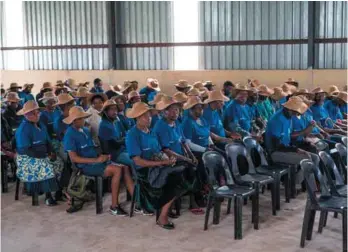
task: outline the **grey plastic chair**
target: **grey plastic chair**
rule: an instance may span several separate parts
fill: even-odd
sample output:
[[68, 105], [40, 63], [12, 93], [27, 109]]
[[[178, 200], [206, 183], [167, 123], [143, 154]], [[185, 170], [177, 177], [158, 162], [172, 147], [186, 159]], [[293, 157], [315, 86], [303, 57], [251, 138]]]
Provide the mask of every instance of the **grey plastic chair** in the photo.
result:
[[[236, 183], [240, 185], [252, 186], [255, 189], [257, 197], [256, 196], [257, 201], [255, 204], [259, 204], [258, 200], [260, 189], [263, 185], [268, 185], [269, 183], [272, 187], [271, 192], [272, 190], [272, 214], [276, 216], [276, 188], [274, 179], [270, 176], [257, 173], [252, 163], [251, 158], [245, 147], [242, 144], [233, 143], [226, 145], [226, 153], [228, 157], [228, 161], [230, 165], [233, 177]], [[248, 172], [244, 175], [240, 175], [240, 168], [238, 164], [238, 158], [243, 158], [247, 161], [248, 165]]]
[[348, 137], [343, 137], [342, 140], [343, 143], [347, 148], [348, 146], [347, 147], [348, 142]]
[[[343, 251], [347, 251], [347, 198], [343, 197], [332, 196], [325, 184], [324, 180], [322, 176], [317, 177], [315, 172], [316, 168], [314, 164], [310, 160], [304, 159], [306, 160], [302, 160], [300, 165], [304, 172], [305, 183], [307, 184], [307, 201], [304, 216], [302, 228], [300, 246], [303, 248], [305, 245], [305, 240], [311, 240], [315, 218], [316, 211], [321, 211], [319, 223], [319, 231], [321, 232], [323, 226], [325, 221], [325, 217], [328, 212], [332, 212], [342, 214], [342, 227], [343, 247]], [[318, 198], [315, 192], [311, 186], [313, 183], [314, 177], [315, 175], [320, 185], [320, 195]]]
[[343, 144], [339, 143], [338, 142], [335, 146], [339, 154], [339, 161], [341, 168], [341, 172], [342, 170], [345, 180], [345, 184], [347, 184], [347, 149]]

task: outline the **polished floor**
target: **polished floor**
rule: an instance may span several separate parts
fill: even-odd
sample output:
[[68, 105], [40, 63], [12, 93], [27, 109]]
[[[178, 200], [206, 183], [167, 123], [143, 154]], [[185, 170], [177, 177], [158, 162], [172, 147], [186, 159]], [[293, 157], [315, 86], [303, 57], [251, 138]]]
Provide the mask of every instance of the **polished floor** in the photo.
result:
[[[11, 183], [9, 193], [2, 194], [1, 205], [1, 251], [8, 252], [104, 252], [108, 251], [127, 252], [149, 251], [154, 252], [172, 251], [177, 252], [189, 251], [214, 252], [226, 251], [245, 252], [253, 251], [282, 252], [294, 252], [298, 251], [311, 252], [335, 252], [342, 251], [341, 216], [336, 220], [330, 213], [327, 225], [322, 234], [317, 233], [318, 220], [319, 216], [317, 215], [312, 240], [307, 242], [304, 250], [299, 247], [305, 197], [303, 193], [289, 203], [282, 202], [282, 210], [275, 216], [271, 216], [271, 208], [270, 193], [266, 192], [260, 199], [260, 229], [256, 231], [252, 227], [250, 213], [251, 203], [243, 207], [243, 240], [234, 240], [233, 223], [234, 223], [233, 212], [226, 216], [226, 204], [223, 205], [220, 225], [212, 225], [211, 219], [208, 231], [203, 231], [203, 222], [204, 216], [196, 216], [184, 209], [180, 218], [175, 220], [176, 228], [173, 232], [164, 230], [155, 225], [155, 217], [141, 216], [136, 216], [132, 218], [111, 216], [107, 211], [111, 200], [110, 195], [104, 196], [104, 214], [96, 216], [94, 203], [87, 204], [82, 211], [71, 215], [65, 212], [67, 204], [61, 204], [55, 207], [48, 207], [43, 204], [44, 199], [40, 198], [40, 207], [31, 207], [31, 198], [21, 194], [19, 201], [14, 202], [14, 187]], [[120, 196], [123, 201], [125, 197], [124, 193]], [[129, 208], [130, 204], [126, 203], [125, 208]]]

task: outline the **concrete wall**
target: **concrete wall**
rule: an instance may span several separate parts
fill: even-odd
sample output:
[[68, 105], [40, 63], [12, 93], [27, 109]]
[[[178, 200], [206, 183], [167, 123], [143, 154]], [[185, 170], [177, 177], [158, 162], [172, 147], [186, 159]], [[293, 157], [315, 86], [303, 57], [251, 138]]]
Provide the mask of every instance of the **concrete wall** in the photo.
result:
[[206, 71], [112, 71], [46, 71], [15, 71], [1, 70], [0, 82], [4, 84], [5, 88], [12, 82], [16, 82], [21, 85], [25, 83], [35, 83], [33, 93], [37, 93], [41, 87], [43, 82], [49, 81], [54, 83], [58, 80], [65, 80], [69, 78], [75, 79], [77, 83], [87, 81], [93, 82], [93, 78], [101, 78], [104, 83], [105, 89], [108, 89], [108, 84], [123, 84], [123, 80], [137, 80], [142, 87], [147, 77], [153, 77], [158, 79], [163, 92], [171, 95], [175, 90], [173, 86], [178, 79], [184, 79], [192, 83], [199, 80], [210, 80], [221, 86], [225, 80], [230, 80], [234, 82], [245, 82], [248, 78], [261, 80], [259, 81], [272, 87], [280, 85], [287, 79], [291, 77], [299, 81], [300, 87], [312, 89], [317, 86], [321, 86], [324, 90], [330, 85], [337, 85], [340, 89], [347, 84], [347, 70], [232, 70], [222, 71], [218, 70]]

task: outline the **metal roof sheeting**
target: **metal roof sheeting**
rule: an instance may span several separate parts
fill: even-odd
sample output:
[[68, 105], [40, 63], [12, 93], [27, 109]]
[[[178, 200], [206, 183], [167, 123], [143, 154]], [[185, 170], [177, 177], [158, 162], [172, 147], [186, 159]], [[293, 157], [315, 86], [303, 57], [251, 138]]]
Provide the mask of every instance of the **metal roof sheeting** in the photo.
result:
[[[0, 47], [4, 46], [5, 43], [4, 42], [5, 25], [5, 21], [4, 16], [5, 18], [4, 8], [4, 4], [1, 0], [0, 2]], [[4, 51], [0, 50], [0, 69], [4, 69], [5, 68], [4, 61]]]

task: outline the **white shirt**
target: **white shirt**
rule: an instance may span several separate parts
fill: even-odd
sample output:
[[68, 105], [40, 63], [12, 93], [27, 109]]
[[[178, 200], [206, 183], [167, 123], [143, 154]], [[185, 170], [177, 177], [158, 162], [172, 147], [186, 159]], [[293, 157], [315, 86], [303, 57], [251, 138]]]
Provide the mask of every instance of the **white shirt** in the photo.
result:
[[92, 137], [96, 145], [100, 145], [98, 137], [99, 130], [99, 126], [101, 121], [101, 116], [99, 115], [99, 111], [98, 111], [91, 106], [86, 112], [91, 114], [93, 115], [86, 119], [86, 121], [89, 125], [89, 129], [90, 127]]

